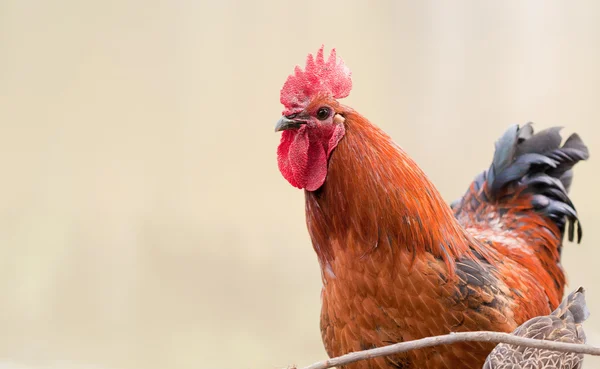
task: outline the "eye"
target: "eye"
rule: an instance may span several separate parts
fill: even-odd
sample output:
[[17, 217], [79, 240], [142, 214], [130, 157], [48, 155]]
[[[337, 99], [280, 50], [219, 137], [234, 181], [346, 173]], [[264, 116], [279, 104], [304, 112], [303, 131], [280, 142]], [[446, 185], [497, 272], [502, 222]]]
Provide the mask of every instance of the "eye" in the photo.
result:
[[316, 115], [317, 119], [322, 120], [324, 120], [328, 118], [330, 114], [330, 109], [326, 107], [320, 107], [318, 110]]

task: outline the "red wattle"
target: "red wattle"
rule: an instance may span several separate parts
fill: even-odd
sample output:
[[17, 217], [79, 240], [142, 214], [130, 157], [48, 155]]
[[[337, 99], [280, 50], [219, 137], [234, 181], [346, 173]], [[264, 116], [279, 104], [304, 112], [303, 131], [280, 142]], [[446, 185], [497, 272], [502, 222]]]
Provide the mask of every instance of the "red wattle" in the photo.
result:
[[345, 131], [343, 125], [338, 125], [334, 129], [329, 140], [325, 141], [317, 137], [311, 137], [311, 133], [307, 126], [303, 126], [296, 130], [287, 130], [282, 133], [280, 144], [277, 151], [278, 159], [278, 166], [283, 176], [287, 179], [289, 183], [295, 187], [310, 191], [314, 191], [321, 187], [325, 180], [327, 173], [328, 158], [335, 147], [343, 136]]
[[323, 183], [325, 179], [327, 171], [327, 159], [324, 147], [319, 141], [309, 139], [309, 133], [305, 125], [297, 130], [287, 130], [282, 133], [281, 141], [277, 151], [278, 157], [278, 165], [282, 174], [294, 187], [306, 189], [310, 191], [318, 189]]

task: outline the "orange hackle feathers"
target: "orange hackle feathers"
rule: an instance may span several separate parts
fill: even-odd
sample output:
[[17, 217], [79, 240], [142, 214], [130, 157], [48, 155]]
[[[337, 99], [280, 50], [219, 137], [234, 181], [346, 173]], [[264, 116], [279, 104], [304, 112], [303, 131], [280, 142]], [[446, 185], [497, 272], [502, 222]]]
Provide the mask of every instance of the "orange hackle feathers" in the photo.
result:
[[494, 255], [483, 248], [459, 225], [441, 196], [419, 167], [383, 132], [351, 109], [346, 109], [342, 112], [346, 120], [345, 138], [339, 143], [329, 163], [327, 180], [320, 192], [306, 192], [307, 221], [315, 249], [322, 262], [333, 259], [336, 251], [331, 239], [341, 235], [352, 238], [357, 243], [347, 244], [339, 239], [341, 248], [360, 247], [358, 250], [337, 250], [361, 253], [365, 256], [379, 248], [402, 247], [415, 256], [427, 251], [446, 263], [450, 274], [454, 271], [454, 260], [463, 255], [473, 258], [472, 251], [488, 256]]

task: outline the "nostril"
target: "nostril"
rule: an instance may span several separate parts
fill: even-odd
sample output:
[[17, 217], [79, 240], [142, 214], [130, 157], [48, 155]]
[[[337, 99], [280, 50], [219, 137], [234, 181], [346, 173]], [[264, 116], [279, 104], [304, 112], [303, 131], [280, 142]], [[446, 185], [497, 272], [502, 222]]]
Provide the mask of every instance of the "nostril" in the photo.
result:
[[291, 119], [293, 119], [297, 117], [298, 115], [298, 113], [292, 113], [294, 114], [287, 115], [286, 118]]

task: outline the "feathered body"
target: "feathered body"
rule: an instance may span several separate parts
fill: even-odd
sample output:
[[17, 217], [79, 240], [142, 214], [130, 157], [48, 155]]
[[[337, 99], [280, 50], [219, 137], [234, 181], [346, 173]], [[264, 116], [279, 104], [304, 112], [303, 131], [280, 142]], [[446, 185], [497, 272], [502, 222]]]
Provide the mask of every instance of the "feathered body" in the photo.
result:
[[[577, 221], [576, 213], [566, 194], [566, 188], [561, 179], [570, 184], [571, 168], [577, 161], [587, 157], [587, 150], [577, 136], [570, 136], [568, 148], [547, 140], [544, 132], [534, 136], [530, 126], [511, 128], [499, 142], [492, 167], [477, 178], [465, 196], [454, 204], [454, 213], [416, 163], [382, 131], [351, 108], [341, 105], [336, 99], [347, 96], [351, 83], [341, 83], [350, 73], [333, 54], [325, 63], [321, 49], [314, 60], [310, 55], [304, 72], [297, 68], [282, 90], [282, 102], [286, 108], [275, 130], [284, 130], [278, 153], [280, 171], [292, 185], [305, 189], [307, 226], [323, 272], [321, 329], [326, 350], [331, 357], [354, 351], [451, 332], [485, 330], [509, 332], [532, 317], [549, 313], [560, 303], [565, 278], [560, 267], [560, 250], [566, 215], [571, 225]], [[465, 368], [480, 368], [494, 345], [483, 343], [462, 343], [419, 350], [352, 364], [347, 368], [454, 368], [459, 363]]]
[[[584, 288], [580, 287], [566, 298], [555, 311], [548, 315], [533, 318], [518, 327], [513, 333], [514, 335], [529, 338], [580, 344], [586, 343], [586, 337], [581, 324], [590, 316], [586, 305]], [[503, 344], [498, 344], [486, 359], [483, 369], [580, 369], [584, 358], [583, 354], [567, 353]]]

